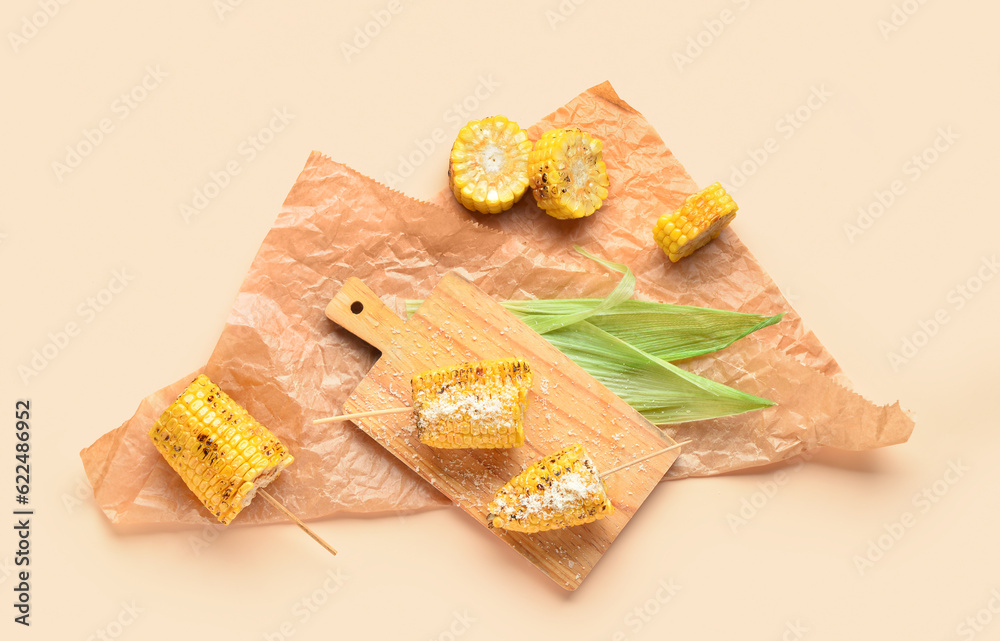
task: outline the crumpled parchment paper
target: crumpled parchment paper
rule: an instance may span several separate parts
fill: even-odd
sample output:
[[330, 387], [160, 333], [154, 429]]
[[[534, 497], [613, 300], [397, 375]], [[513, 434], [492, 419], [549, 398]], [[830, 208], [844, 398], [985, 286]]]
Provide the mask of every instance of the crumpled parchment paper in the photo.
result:
[[[348, 276], [358, 276], [401, 313], [404, 299], [425, 297], [444, 273], [454, 269], [498, 299], [605, 296], [618, 278], [570, 250], [574, 243], [606, 258], [628, 264], [637, 273], [639, 298], [768, 314], [787, 312], [783, 322], [750, 335], [728, 349], [681, 364], [697, 373], [778, 402], [775, 407], [738, 416], [666, 427], [673, 439], [693, 439], [665, 478], [710, 475], [778, 461], [822, 445], [858, 451], [906, 441], [914, 423], [898, 405], [878, 407], [838, 383], [839, 365], [802, 323], [771, 279], [731, 229], [691, 257], [672, 265], [652, 242], [650, 227], [660, 214], [673, 209], [698, 188], [646, 120], [604, 84], [588, 90], [529, 130], [534, 140], [548, 127], [578, 125], [604, 140], [611, 195], [597, 215], [577, 221], [556, 221], [542, 213], [528, 194], [512, 211], [492, 217], [473, 215], [456, 203], [447, 188], [431, 204], [410, 199], [314, 151], [293, 187], [248, 272], [216, 348], [203, 368], [144, 399], [133, 417], [80, 453], [99, 506], [113, 523], [212, 523], [212, 518], [157, 453], [145, 434], [156, 418], [198, 372], [204, 372], [289, 445], [297, 460], [271, 488], [286, 506], [306, 520], [338, 513], [386, 512], [443, 506], [449, 502], [350, 422], [313, 426], [312, 419], [339, 413], [340, 407], [378, 357], [378, 352], [325, 318], [323, 309]], [[242, 513], [237, 525], [279, 521], [285, 517], [260, 500]]]

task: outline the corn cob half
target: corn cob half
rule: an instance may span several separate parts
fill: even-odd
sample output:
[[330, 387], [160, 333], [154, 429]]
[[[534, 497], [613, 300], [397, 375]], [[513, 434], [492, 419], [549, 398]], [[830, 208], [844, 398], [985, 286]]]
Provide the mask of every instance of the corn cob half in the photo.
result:
[[692, 253], [718, 236], [736, 215], [738, 207], [731, 197], [717, 181], [701, 191], [689, 196], [678, 210], [660, 217], [653, 228], [653, 238], [673, 263]]
[[519, 126], [502, 115], [471, 121], [461, 129], [452, 149], [449, 168], [449, 182], [456, 199], [469, 210], [494, 214], [510, 209], [526, 192], [528, 184], [528, 157], [532, 144], [527, 135]]
[[607, 197], [609, 183], [600, 140], [579, 129], [550, 129], [539, 139], [530, 155], [529, 177], [533, 193], [538, 205], [549, 215], [561, 219], [573, 219], [589, 216], [596, 212]]
[[493, 501], [488, 505], [487, 525], [491, 527], [530, 533], [585, 524], [614, 513], [614, 507], [607, 495], [606, 487], [582, 444], [573, 444], [532, 464], [498, 490]]
[[148, 433], [156, 448], [210, 512], [226, 525], [252, 501], [258, 489], [269, 485], [294, 459], [285, 445], [207, 377], [201, 374], [189, 386], [163, 413]]
[[521, 359], [507, 358], [467, 363], [428, 371], [415, 376], [411, 379], [413, 404], [419, 439], [424, 444], [439, 448], [503, 448], [518, 447], [524, 444], [523, 424], [531, 381], [530, 365]]

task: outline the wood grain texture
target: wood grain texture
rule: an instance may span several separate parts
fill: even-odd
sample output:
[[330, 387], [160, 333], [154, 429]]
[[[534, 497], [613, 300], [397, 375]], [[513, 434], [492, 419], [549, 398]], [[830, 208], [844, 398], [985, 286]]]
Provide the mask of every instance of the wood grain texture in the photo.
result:
[[[349, 279], [327, 307], [326, 316], [381, 350], [382, 356], [344, 405], [345, 413], [411, 405], [410, 377], [422, 371], [482, 359], [517, 357], [528, 360], [533, 374], [525, 425], [525, 446], [506, 450], [447, 450], [428, 447], [419, 442], [412, 413], [357, 418], [356, 424], [486, 527], [486, 508], [497, 489], [533, 461], [576, 441], [584, 444], [600, 471], [675, 443], [670, 438], [474, 285], [453, 272], [446, 275], [412, 318], [404, 322], [359, 280]], [[488, 529], [565, 589], [576, 590], [679, 454], [674, 451], [610, 476], [606, 481], [616, 513], [597, 522], [566, 529], [530, 534]]]

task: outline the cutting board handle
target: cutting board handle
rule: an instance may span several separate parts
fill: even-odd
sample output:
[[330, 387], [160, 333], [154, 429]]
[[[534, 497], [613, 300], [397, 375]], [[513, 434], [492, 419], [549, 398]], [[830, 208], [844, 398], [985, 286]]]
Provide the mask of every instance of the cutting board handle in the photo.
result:
[[400, 334], [404, 329], [404, 321], [358, 278], [350, 277], [324, 310], [327, 317], [384, 353], [390, 348], [394, 334]]

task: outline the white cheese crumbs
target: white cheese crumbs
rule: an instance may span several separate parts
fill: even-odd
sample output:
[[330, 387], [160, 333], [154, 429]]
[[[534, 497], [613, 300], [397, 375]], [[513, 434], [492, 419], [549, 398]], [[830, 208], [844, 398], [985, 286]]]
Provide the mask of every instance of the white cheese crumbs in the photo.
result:
[[587, 479], [577, 472], [571, 472], [552, 479], [551, 483], [538, 493], [522, 496], [500, 496], [496, 498], [498, 508], [510, 519], [520, 521], [533, 516], [546, 521], [558, 515], [572, 514], [577, 510], [584, 507], [597, 496], [603, 495], [604, 490], [600, 480], [595, 475]]
[[515, 429], [514, 410], [517, 406], [516, 391], [508, 385], [493, 393], [484, 385], [471, 385], [465, 389], [450, 388], [425, 400], [420, 406], [418, 421], [422, 429], [432, 429], [436, 427], [468, 421], [473, 434], [504, 432]]

